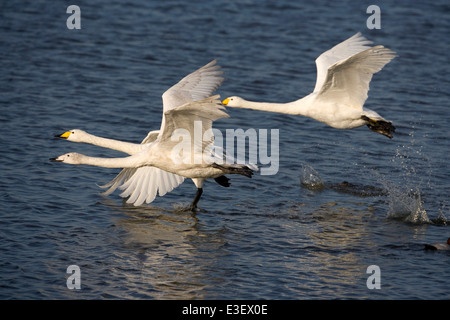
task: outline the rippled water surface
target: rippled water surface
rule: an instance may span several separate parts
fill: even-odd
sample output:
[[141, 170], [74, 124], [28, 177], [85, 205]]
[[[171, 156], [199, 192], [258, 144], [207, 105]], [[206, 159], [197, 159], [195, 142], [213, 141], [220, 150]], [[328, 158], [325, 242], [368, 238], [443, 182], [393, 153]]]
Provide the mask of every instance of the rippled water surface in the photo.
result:
[[[1, 49], [0, 156], [0, 299], [450, 299], [449, 253], [424, 251], [424, 243], [443, 242], [450, 236], [448, 196], [450, 192], [449, 153], [449, 55], [450, 7], [448, 1], [378, 3], [381, 9], [381, 30], [368, 30], [366, 9], [373, 2], [329, 1], [318, 3], [298, 1], [170, 1], [74, 1], [81, 9], [81, 30], [69, 30], [66, 26], [68, 4], [45, 1], [11, 1], [1, 6], [0, 15]], [[312, 92], [316, 78], [315, 60], [319, 54], [359, 31], [371, 40], [397, 51], [398, 57], [374, 76], [366, 105], [395, 123], [397, 131], [392, 141], [363, 127], [351, 130], [337, 130], [308, 118], [240, 109], [228, 109], [231, 118], [218, 120], [214, 126], [222, 131], [231, 128], [279, 129], [279, 172], [275, 175], [256, 175], [251, 179], [233, 175], [231, 189], [208, 181], [196, 215], [183, 209], [195, 195], [195, 187], [189, 179], [169, 194], [139, 208], [124, 203], [117, 192], [105, 198], [96, 185], [110, 181], [119, 170], [48, 162], [49, 158], [71, 151], [103, 157], [123, 156], [118, 152], [56, 139], [54, 135], [76, 127], [98, 135], [127, 141], [140, 142], [149, 130], [160, 128], [163, 92], [187, 74], [217, 57], [227, 79], [217, 92], [223, 97], [237, 94], [250, 100], [288, 102]], [[81, 267], [81, 290], [69, 290], [66, 285], [68, 265]], [[381, 289], [367, 289], [369, 265], [378, 265], [381, 272]]]

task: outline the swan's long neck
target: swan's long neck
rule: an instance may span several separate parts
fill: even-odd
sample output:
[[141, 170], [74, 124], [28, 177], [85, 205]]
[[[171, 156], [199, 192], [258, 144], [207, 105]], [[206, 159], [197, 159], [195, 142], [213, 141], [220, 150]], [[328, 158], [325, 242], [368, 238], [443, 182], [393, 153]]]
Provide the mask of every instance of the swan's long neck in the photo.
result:
[[312, 107], [312, 103], [311, 94], [299, 100], [287, 103], [258, 102], [243, 100], [239, 108], [244, 108], [248, 109], [264, 111], [282, 113], [296, 115], [311, 116]]
[[138, 144], [127, 142], [106, 138], [96, 136], [91, 134], [87, 134], [84, 142], [98, 146], [115, 150], [123, 152], [132, 155], [142, 151], [143, 147], [143, 144]]
[[142, 157], [137, 155], [121, 158], [105, 158], [93, 157], [82, 155], [80, 155], [79, 161], [77, 164], [97, 166], [101, 167], [110, 168], [135, 168], [143, 166], [147, 164], [146, 159]]

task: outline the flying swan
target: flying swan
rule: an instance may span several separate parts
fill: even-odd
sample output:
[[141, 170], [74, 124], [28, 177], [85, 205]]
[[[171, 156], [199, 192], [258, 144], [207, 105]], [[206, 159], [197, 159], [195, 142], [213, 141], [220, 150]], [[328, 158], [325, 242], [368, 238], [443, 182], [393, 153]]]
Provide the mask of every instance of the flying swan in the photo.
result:
[[202, 187], [204, 180], [208, 178], [223, 179], [224, 174], [240, 174], [250, 178], [254, 172], [248, 165], [238, 164], [222, 163], [221, 159], [212, 149], [213, 140], [190, 141], [190, 152], [186, 152], [187, 148], [179, 149], [184, 152], [172, 152], [180, 145], [180, 141], [172, 138], [176, 133], [176, 129], [182, 129], [194, 138], [194, 131], [199, 129], [194, 124], [201, 122], [201, 136], [204, 137], [206, 131], [211, 130], [213, 121], [228, 116], [223, 110], [223, 106], [218, 99], [218, 95], [206, 99], [190, 102], [165, 112], [164, 116], [165, 120], [156, 140], [152, 143], [146, 144], [143, 150], [133, 155], [122, 158], [106, 158], [92, 157], [77, 153], [68, 153], [55, 158], [49, 158], [53, 161], [79, 165], [83, 164], [109, 168], [138, 168], [152, 166], [185, 177], [193, 179], [198, 189], [190, 208], [195, 209], [203, 191]]
[[[163, 196], [178, 186], [184, 181], [185, 177], [164, 171], [156, 167], [147, 166], [138, 168], [125, 168], [110, 182], [100, 187], [109, 189], [102, 194], [107, 195], [112, 193], [118, 188], [124, 191], [119, 195], [125, 198], [128, 197], [127, 203], [132, 203], [136, 206], [142, 205], [144, 202], [151, 203], [156, 197], [156, 195]], [[163, 103], [163, 113], [177, 106], [190, 101], [204, 99], [213, 95], [214, 91], [221, 85], [223, 81], [222, 72], [217, 64], [217, 60], [214, 60], [204, 66], [186, 76], [170, 88], [162, 95]], [[159, 130], [150, 131], [144, 140], [139, 144], [132, 143], [111, 139], [96, 136], [79, 129], [73, 129], [56, 136], [74, 142], [91, 144], [123, 152], [127, 154], [132, 155], [142, 151], [146, 144], [155, 141], [159, 133]], [[225, 177], [215, 181], [224, 186], [230, 186], [225, 182], [228, 181]], [[193, 181], [196, 186], [201, 186], [204, 181], [194, 179]]]
[[[213, 178], [220, 184], [226, 187], [230, 185], [223, 173], [236, 173], [251, 177], [254, 166], [230, 165], [235, 159], [226, 158], [227, 164], [217, 164], [224, 160], [221, 150], [204, 142], [201, 151], [197, 149], [197, 153], [207, 154], [210, 158], [207, 162], [187, 167], [172, 166], [170, 161], [165, 161], [161, 155], [167, 156], [174, 143], [166, 138], [172, 135], [174, 130], [182, 128], [192, 133], [194, 121], [201, 121], [203, 132], [211, 128], [213, 120], [229, 116], [223, 111], [219, 101], [215, 101], [218, 96], [203, 99], [214, 92], [224, 79], [218, 76], [222, 74], [215, 60], [187, 76], [163, 94], [163, 102], [164, 110], [161, 130], [150, 131], [141, 144], [137, 144], [99, 137], [78, 129], [71, 130], [57, 136], [75, 142], [88, 143], [120, 151], [131, 155], [133, 157], [112, 159], [94, 158], [72, 153], [49, 160], [75, 164], [87, 164], [108, 167], [119, 167], [124, 168], [112, 181], [102, 187], [109, 188], [104, 194], [110, 194], [118, 187], [123, 190], [122, 197], [129, 197], [128, 202], [138, 206], [145, 202], [150, 204], [155, 198], [157, 193], [162, 196], [183, 182], [185, 177], [191, 178], [198, 189], [190, 208], [195, 209], [203, 191], [203, 183], [206, 178]], [[146, 157], [142, 154], [147, 154], [149, 163], [143, 166], [138, 163]], [[168, 115], [170, 124], [166, 125], [166, 119]], [[156, 157], [158, 161], [151, 160]]]
[[363, 37], [360, 32], [323, 53], [316, 59], [317, 77], [314, 92], [296, 101], [285, 103], [251, 102], [236, 96], [229, 97], [223, 100], [223, 104], [232, 107], [283, 113], [294, 115], [303, 115], [325, 123], [332, 127], [340, 129], [350, 129], [366, 125], [373, 131], [391, 138], [396, 129], [391, 122], [385, 119], [375, 112], [363, 106], [368, 96], [369, 84], [373, 75], [380, 70], [395, 57], [395, 52], [381, 45], [369, 46], [372, 42]]

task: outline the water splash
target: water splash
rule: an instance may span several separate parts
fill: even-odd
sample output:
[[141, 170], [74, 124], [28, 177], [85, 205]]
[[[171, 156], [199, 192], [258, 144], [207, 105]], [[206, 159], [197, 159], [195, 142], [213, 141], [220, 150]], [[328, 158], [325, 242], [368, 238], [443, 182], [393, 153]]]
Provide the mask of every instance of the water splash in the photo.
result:
[[432, 219], [433, 223], [440, 225], [450, 225], [450, 221], [447, 218], [444, 212], [445, 208], [445, 202], [443, 202], [441, 206], [441, 208], [439, 208], [439, 213], [438, 217], [434, 220], [433, 221]]
[[372, 174], [384, 189], [388, 202], [389, 209], [388, 207], [387, 218], [392, 219], [399, 220], [411, 223], [419, 224], [432, 223], [432, 222], [429, 218], [424, 206], [419, 186], [411, 187], [410, 186], [415, 184], [411, 182], [409, 173], [402, 179], [401, 186], [395, 183], [377, 171], [373, 171]]
[[302, 169], [300, 177], [300, 181], [302, 186], [310, 190], [321, 190], [325, 188], [325, 186], [321, 177], [317, 171], [309, 165], [305, 164], [302, 167]]
[[388, 192], [389, 205], [388, 218], [401, 220], [407, 222], [418, 224], [431, 223], [427, 213], [424, 207], [419, 188], [405, 190], [399, 187], [391, 185], [387, 188]]
[[407, 222], [418, 224], [434, 223], [429, 218], [422, 199], [421, 191], [429, 189], [433, 187], [431, 181], [432, 171], [430, 162], [430, 158], [424, 150], [424, 146], [416, 140], [414, 128], [410, 134], [410, 143], [398, 147], [391, 161], [394, 166], [391, 171], [401, 173], [396, 183], [392, 182], [386, 177], [382, 177], [378, 176], [378, 180], [384, 187], [387, 193], [387, 197], [389, 202], [388, 218], [401, 220]]

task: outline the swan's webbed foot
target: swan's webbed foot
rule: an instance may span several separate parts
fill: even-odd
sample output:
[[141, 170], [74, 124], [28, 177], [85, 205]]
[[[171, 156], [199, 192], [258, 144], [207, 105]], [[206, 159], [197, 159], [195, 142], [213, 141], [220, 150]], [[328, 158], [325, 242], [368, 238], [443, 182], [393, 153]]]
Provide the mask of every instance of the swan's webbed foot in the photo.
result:
[[224, 187], [230, 187], [231, 184], [229, 182], [230, 179], [223, 175], [221, 176], [213, 179], [218, 183], [218, 184]]
[[392, 122], [384, 120], [378, 120], [372, 119], [366, 116], [363, 116], [360, 118], [367, 122], [366, 124], [370, 130], [381, 134], [391, 139], [393, 138], [393, 135], [392, 135], [395, 131], [395, 126], [393, 126]]

